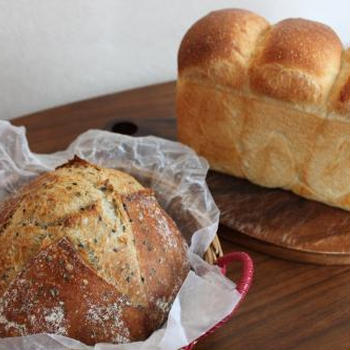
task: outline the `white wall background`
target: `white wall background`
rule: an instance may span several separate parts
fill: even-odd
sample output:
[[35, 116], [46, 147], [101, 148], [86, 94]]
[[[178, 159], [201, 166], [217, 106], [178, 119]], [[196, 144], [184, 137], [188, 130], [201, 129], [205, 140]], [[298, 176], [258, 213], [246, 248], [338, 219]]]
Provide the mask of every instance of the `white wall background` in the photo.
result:
[[229, 7], [238, 7], [250, 9], [264, 16], [272, 23], [287, 17], [302, 17], [320, 21], [333, 27], [345, 43], [350, 42], [350, 0], [344, 0], [159, 0], [0, 0], [0, 119], [8, 119], [42, 109], [90, 97], [144, 85], [175, 79], [176, 75], [176, 57], [178, 45], [187, 28], [198, 18], [215, 9]]

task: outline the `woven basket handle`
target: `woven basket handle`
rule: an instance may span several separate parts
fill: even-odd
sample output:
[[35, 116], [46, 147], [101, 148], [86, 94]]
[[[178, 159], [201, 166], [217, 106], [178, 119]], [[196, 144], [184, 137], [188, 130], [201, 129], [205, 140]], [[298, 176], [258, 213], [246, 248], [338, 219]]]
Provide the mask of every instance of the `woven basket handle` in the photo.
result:
[[242, 299], [246, 295], [250, 287], [252, 282], [254, 269], [252, 260], [248, 254], [243, 252], [232, 252], [227, 254], [222, 257], [218, 258], [217, 264], [221, 269], [224, 275], [226, 275], [226, 269], [229, 264], [235, 261], [238, 261], [242, 263], [242, 273], [240, 279], [237, 284], [237, 288], [238, 292], [242, 295]]
[[242, 272], [239, 280], [237, 284], [237, 291], [242, 295], [238, 303], [232, 311], [231, 314], [226, 317], [206, 333], [196, 340], [187, 346], [182, 349], [185, 350], [192, 350], [199, 340], [215, 331], [215, 330], [219, 328], [230, 319], [232, 315], [237, 309], [246, 295], [250, 287], [252, 282], [254, 269], [253, 266], [253, 262], [249, 255], [243, 252], [231, 252], [217, 259], [217, 265], [220, 267], [223, 274], [226, 275], [226, 270], [228, 265], [233, 262], [238, 261], [242, 263]]

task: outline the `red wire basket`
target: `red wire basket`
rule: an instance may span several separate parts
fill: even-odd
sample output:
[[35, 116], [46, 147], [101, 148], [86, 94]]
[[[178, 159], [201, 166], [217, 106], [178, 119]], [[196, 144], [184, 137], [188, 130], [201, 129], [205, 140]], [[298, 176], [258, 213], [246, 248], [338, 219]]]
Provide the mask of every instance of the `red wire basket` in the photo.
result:
[[243, 252], [233, 252], [217, 259], [217, 265], [220, 267], [223, 274], [226, 275], [226, 269], [229, 264], [237, 261], [242, 263], [242, 271], [240, 279], [237, 285], [237, 291], [242, 295], [238, 303], [234, 308], [231, 313], [220, 322], [200, 337], [187, 346], [182, 349], [185, 350], [192, 350], [197, 343], [203, 338], [212, 333], [226, 323], [237, 309], [245, 297], [251, 285], [253, 277], [253, 264], [252, 260], [249, 255]]

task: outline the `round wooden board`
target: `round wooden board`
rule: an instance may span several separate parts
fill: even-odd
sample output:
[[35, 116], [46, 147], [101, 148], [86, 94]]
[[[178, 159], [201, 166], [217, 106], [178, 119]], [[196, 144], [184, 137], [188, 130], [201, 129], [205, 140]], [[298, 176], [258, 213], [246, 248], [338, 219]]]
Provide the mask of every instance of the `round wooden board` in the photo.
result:
[[[264, 188], [253, 184], [248, 181], [211, 171], [208, 176], [208, 184], [215, 200], [221, 212], [220, 223], [237, 232], [224, 235], [227, 239], [269, 254], [291, 260], [326, 265], [350, 265], [350, 213], [340, 209], [335, 208], [297, 196], [288, 191]], [[107, 125], [106, 129], [137, 136], [153, 135], [175, 140], [176, 136], [176, 123], [174, 118], [132, 118], [128, 117], [123, 119], [118, 118], [112, 123]]]
[[222, 174], [211, 172], [208, 177], [208, 183], [217, 204], [221, 212], [220, 223], [243, 234], [232, 238], [232, 240], [273, 255], [293, 260], [321, 264], [350, 264], [350, 213], [340, 209], [335, 208], [313, 201], [302, 198], [288, 191], [260, 187], [245, 180]]

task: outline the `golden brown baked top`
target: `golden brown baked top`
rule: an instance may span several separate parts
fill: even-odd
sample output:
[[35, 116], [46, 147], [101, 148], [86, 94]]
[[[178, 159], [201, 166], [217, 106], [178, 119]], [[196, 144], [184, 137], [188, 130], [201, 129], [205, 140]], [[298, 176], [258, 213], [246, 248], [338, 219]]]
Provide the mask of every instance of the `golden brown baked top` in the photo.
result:
[[329, 100], [329, 111], [333, 114], [339, 114], [347, 117], [347, 119], [350, 119], [350, 48], [349, 48], [343, 52], [342, 58], [342, 62], [340, 70], [339, 75], [332, 89]]
[[215, 82], [236, 88], [240, 88], [246, 79], [248, 64], [250, 57], [254, 51], [255, 43], [260, 34], [268, 28], [269, 24], [265, 19], [249, 11], [237, 9], [228, 9], [213, 12], [196, 22], [189, 30], [183, 39], [179, 50], [178, 61], [179, 72], [182, 74], [193, 74], [211, 79]]
[[272, 100], [290, 103], [291, 108], [315, 111], [320, 115], [336, 114], [347, 119], [350, 110], [349, 89], [350, 80], [349, 57], [348, 51], [344, 52], [341, 42], [335, 32], [324, 24], [303, 19], [286, 19], [272, 26], [263, 18], [249, 11], [234, 9], [211, 12], [192, 26], [183, 38], [178, 55], [179, 78], [200, 80], [203, 84], [205, 80], [221, 89], [231, 88], [235, 94], [261, 95]]
[[[39, 317], [44, 304], [48, 314], [58, 306], [58, 302], [70, 304], [60, 316], [65, 327], [61, 327], [59, 333], [75, 337], [90, 344], [100, 341], [132, 340], [142, 339], [163, 322], [174, 298], [189, 270], [185, 242], [173, 221], [159, 205], [152, 190], [144, 189], [131, 175], [115, 170], [98, 167], [77, 158], [51, 172], [43, 174], [26, 186], [13, 198], [0, 205], [0, 336], [29, 334], [33, 332], [57, 332], [50, 325], [50, 317]], [[74, 323], [80, 320], [88, 320], [89, 307], [95, 309], [106, 308], [107, 299], [118, 303], [123, 324], [132, 324], [131, 329], [106, 323], [101, 316], [86, 322], [83, 333], [76, 331], [82, 325]], [[20, 283], [28, 283], [20, 302], [13, 292]], [[115, 291], [103, 300], [98, 299], [98, 292], [106, 289]], [[58, 290], [60, 294], [46, 300], [51, 290]], [[95, 327], [106, 328], [105, 332], [95, 332]], [[40, 322], [31, 318], [31, 313], [40, 318]], [[51, 257], [47, 262], [43, 263], [43, 255]], [[70, 267], [61, 269], [57, 264]], [[67, 288], [74, 290], [71, 294], [67, 292]], [[33, 310], [33, 303], [39, 306]], [[81, 297], [84, 293], [90, 297]], [[88, 307], [88, 298], [92, 304]], [[134, 323], [129, 317], [135, 317]], [[77, 305], [72, 312], [72, 305]], [[96, 298], [96, 303], [91, 302]]]
[[326, 97], [339, 71], [342, 48], [341, 42], [332, 29], [325, 25], [317, 22], [301, 19], [287, 19], [276, 24], [265, 36], [257, 48], [257, 53], [251, 65], [251, 88], [256, 92], [280, 99], [298, 103], [306, 103], [313, 104], [322, 102]]

